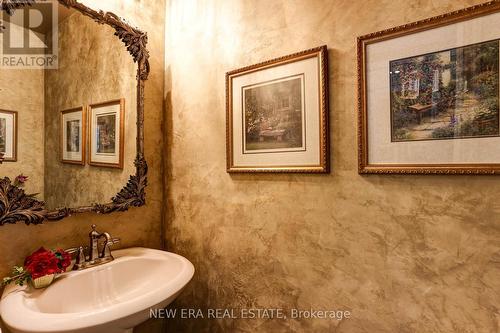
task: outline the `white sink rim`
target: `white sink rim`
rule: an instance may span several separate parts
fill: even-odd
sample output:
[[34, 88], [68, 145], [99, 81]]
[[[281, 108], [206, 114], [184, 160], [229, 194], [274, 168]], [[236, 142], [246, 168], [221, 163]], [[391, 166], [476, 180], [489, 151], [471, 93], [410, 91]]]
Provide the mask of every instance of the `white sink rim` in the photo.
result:
[[27, 297], [42, 293], [26, 286], [22, 287], [12, 285], [5, 288], [0, 305], [0, 315], [6, 326], [17, 331], [32, 332], [42, 332], [69, 331], [90, 328], [119, 320], [151, 308], [178, 294], [189, 282], [194, 274], [194, 266], [185, 257], [169, 252], [144, 248], [130, 248], [113, 251], [115, 260], [107, 264], [80, 271], [73, 271], [64, 274], [74, 276], [82, 274], [87, 274], [93, 270], [101, 269], [105, 266], [111, 265], [139, 257], [159, 259], [163, 258], [176, 259], [182, 263], [182, 269], [173, 279], [166, 281], [164, 285], [160, 285], [138, 297], [89, 312], [57, 313], [40, 312], [26, 305], [24, 301]]

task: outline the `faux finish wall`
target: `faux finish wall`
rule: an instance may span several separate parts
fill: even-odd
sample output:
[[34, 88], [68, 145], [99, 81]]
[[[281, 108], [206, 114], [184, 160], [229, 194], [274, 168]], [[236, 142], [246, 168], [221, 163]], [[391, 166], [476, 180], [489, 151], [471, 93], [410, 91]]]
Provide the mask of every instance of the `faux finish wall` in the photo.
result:
[[0, 69], [0, 110], [17, 111], [18, 144], [17, 151], [17, 162], [4, 162], [0, 167], [0, 177], [8, 177], [12, 180], [21, 173], [30, 178], [23, 188], [29, 193], [41, 193], [37, 197], [41, 200], [44, 192], [44, 135], [43, 131], [44, 115], [44, 74], [43, 70], [37, 69], [25, 69], [21, 70], [9, 69]]
[[[55, 70], [47, 70], [45, 77], [45, 149], [45, 200], [48, 208], [87, 206], [97, 202], [102, 203], [110, 202], [112, 197], [119, 191], [135, 171], [134, 162], [136, 151], [136, 104], [137, 85], [136, 76], [137, 66], [123, 44], [114, 34], [114, 29], [107, 25], [102, 25], [76, 11], [59, 24], [59, 67]], [[61, 163], [60, 128], [60, 111], [119, 99], [125, 98], [124, 143], [124, 169], [90, 166], [87, 161], [85, 166]], [[90, 144], [87, 144], [87, 156], [90, 156]], [[90, 126], [87, 134], [90, 138]]]
[[[65, 248], [87, 243], [89, 230], [92, 223], [96, 223], [100, 230], [108, 231], [111, 235], [121, 238], [121, 247], [140, 246], [161, 248], [161, 218], [162, 204], [161, 168], [163, 135], [162, 134], [162, 120], [164, 61], [164, 0], [108, 0], [104, 2], [95, 0], [84, 0], [83, 2], [93, 7], [115, 12], [118, 16], [125, 17], [131, 23], [148, 32], [151, 67], [151, 73], [146, 84], [145, 116], [145, 154], [149, 167], [147, 195], [147, 206], [136, 208], [124, 213], [117, 213], [105, 216], [93, 214], [85, 214], [73, 216], [60, 222], [50, 222], [37, 226], [26, 226], [22, 224], [0, 226], [0, 276], [5, 276], [13, 265], [22, 263], [24, 257], [42, 245], [50, 248], [61, 247]], [[83, 186], [79, 191], [86, 191]]]
[[[168, 136], [168, 220], [167, 235], [168, 249], [184, 255], [193, 262], [197, 270], [193, 282], [176, 303], [178, 308], [292, 308], [326, 310], [350, 310], [352, 318], [340, 322], [327, 319], [274, 320], [214, 319], [177, 319], [171, 322], [171, 332], [298, 332], [391, 333], [395, 332], [496, 333], [500, 324], [500, 203], [500, 177], [404, 176], [361, 176], [357, 174], [356, 98], [356, 36], [395, 26], [476, 4], [481, 0], [424, 0], [404, 1], [382, 0], [170, 0], [167, 5], [166, 85]], [[327, 175], [230, 175], [225, 172], [225, 98], [224, 75], [227, 71], [323, 44], [329, 47], [330, 73], [332, 173]]]

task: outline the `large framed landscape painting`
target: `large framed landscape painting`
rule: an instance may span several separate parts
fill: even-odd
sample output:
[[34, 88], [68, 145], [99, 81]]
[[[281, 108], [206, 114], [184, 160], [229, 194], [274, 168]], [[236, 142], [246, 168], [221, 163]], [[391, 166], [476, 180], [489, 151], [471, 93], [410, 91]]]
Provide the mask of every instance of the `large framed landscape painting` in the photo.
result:
[[359, 173], [479, 174], [500, 174], [500, 114], [499, 109], [500, 87], [500, 27], [497, 23], [500, 19], [500, 2], [490, 2], [426, 20], [358, 37], [359, 143]]
[[226, 74], [227, 96], [227, 172], [328, 172], [328, 117], [327, 48], [324, 46], [233, 71]]

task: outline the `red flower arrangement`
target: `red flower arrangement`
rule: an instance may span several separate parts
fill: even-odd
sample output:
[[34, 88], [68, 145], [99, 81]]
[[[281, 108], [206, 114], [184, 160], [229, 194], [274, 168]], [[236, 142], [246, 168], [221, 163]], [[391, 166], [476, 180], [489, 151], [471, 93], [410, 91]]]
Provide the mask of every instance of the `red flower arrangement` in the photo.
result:
[[24, 266], [25, 269], [30, 272], [32, 280], [34, 279], [48, 275], [60, 273], [63, 273], [70, 264], [71, 262], [71, 256], [67, 253], [64, 250], [60, 249], [54, 252], [41, 247], [40, 249], [36, 251], [25, 259]]
[[23, 267], [14, 267], [13, 272], [14, 277], [8, 277], [4, 278], [3, 283], [5, 285], [14, 282], [22, 286], [28, 280], [34, 280], [49, 275], [57, 274], [65, 272], [67, 267], [71, 264], [71, 255], [63, 250], [62, 249], [54, 250], [47, 250], [42, 247], [25, 259]]

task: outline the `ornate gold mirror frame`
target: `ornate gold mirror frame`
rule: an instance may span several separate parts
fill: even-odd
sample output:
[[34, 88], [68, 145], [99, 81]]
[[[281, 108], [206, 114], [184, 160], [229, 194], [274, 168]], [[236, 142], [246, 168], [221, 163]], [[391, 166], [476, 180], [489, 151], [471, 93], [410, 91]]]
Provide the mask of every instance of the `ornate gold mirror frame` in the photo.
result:
[[[96, 11], [74, 0], [58, 0], [59, 3], [70, 9], [75, 9], [84, 15], [89, 17], [99, 24], [106, 24], [115, 29], [115, 34], [124, 44], [138, 66], [137, 71], [137, 123], [136, 156], [135, 163], [136, 171], [135, 175], [131, 175], [129, 180], [125, 187], [111, 199], [110, 203], [74, 208], [63, 208], [52, 211], [45, 210], [45, 203], [27, 195], [24, 190], [14, 185], [9, 178], [0, 179], [0, 226], [7, 224], [13, 224], [21, 221], [28, 225], [33, 224], [40, 224], [45, 220], [60, 220], [73, 214], [91, 212], [106, 214], [118, 211], [126, 211], [130, 207], [139, 207], [145, 205], [145, 188], [147, 184], [147, 165], [144, 155], [144, 87], [150, 70], [148, 58], [149, 53], [146, 47], [147, 41], [147, 33], [129, 25], [125, 20], [110, 12]], [[31, 5], [38, 0], [2, 0], [0, 9], [11, 15], [16, 9]]]

